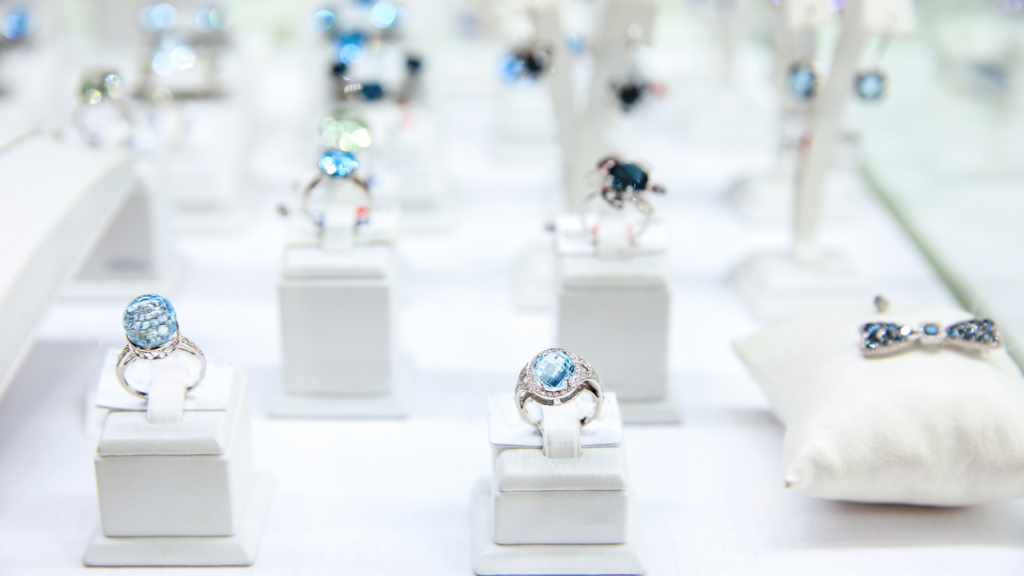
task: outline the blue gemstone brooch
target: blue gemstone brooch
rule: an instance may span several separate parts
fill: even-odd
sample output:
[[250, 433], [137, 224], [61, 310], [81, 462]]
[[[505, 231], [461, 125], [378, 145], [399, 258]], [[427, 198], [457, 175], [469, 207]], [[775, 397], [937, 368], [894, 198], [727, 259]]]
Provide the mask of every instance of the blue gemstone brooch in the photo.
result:
[[962, 349], [978, 351], [997, 349], [1003, 344], [996, 322], [987, 318], [974, 318], [952, 324], [944, 328], [938, 324], [929, 322], [916, 327], [906, 324], [882, 321], [865, 323], [860, 328], [861, 351], [865, 357], [886, 356], [916, 346], [948, 346]]

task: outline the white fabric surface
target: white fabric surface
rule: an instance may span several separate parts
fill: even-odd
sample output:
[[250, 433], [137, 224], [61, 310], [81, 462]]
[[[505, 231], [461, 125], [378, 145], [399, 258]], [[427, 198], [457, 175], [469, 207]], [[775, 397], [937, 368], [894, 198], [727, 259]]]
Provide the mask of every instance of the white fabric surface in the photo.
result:
[[1024, 496], [1024, 378], [1004, 349], [979, 354], [949, 348], [913, 349], [892, 356], [864, 358], [859, 349], [859, 325], [874, 318], [916, 324], [931, 320], [945, 325], [972, 317], [966, 312], [949, 309], [877, 314], [868, 306], [824, 311], [784, 321], [737, 342], [733, 345], [772, 402], [775, 412], [785, 425], [782, 455], [786, 487], [817, 497], [852, 501], [956, 506], [998, 501]]

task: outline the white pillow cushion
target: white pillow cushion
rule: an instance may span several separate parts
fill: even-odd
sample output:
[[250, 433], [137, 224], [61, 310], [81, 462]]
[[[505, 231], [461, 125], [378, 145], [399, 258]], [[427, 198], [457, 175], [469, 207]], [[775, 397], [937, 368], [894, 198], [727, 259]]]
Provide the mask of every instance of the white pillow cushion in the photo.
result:
[[783, 458], [785, 486], [812, 496], [840, 500], [950, 506], [968, 505], [1024, 497], [1024, 378], [1004, 348], [979, 354], [945, 347], [926, 349], [918, 347], [887, 357], [863, 358], [859, 346], [859, 326], [868, 321], [882, 319], [916, 325], [929, 320], [944, 326], [972, 317], [966, 312], [949, 309], [879, 314], [869, 307], [830, 310], [788, 320], [734, 343], [735, 349], [764, 390], [785, 427]]

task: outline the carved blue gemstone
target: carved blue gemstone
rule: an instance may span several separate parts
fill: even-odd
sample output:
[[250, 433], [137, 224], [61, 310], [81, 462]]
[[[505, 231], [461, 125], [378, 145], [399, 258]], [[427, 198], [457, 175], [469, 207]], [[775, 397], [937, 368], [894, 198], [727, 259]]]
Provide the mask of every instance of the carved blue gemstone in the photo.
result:
[[332, 149], [324, 152], [321, 156], [318, 164], [323, 173], [331, 177], [343, 177], [347, 176], [357, 169], [360, 165], [354, 154], [344, 151], [336, 149]]
[[149, 294], [138, 297], [129, 304], [124, 312], [123, 323], [128, 340], [140, 348], [151, 349], [159, 347], [169, 342], [176, 336], [178, 328], [175, 310], [168, 300], [158, 295]]
[[617, 190], [624, 190], [631, 188], [637, 191], [646, 189], [648, 177], [645, 171], [635, 164], [619, 162], [610, 168], [609, 173], [612, 177], [611, 186]]
[[812, 98], [816, 93], [818, 89], [818, 77], [813, 67], [808, 64], [802, 64], [798, 63], [790, 67], [789, 72], [789, 87], [793, 96], [801, 100], [806, 100]]
[[547, 351], [535, 361], [533, 369], [534, 379], [542, 385], [546, 391], [559, 391], [565, 389], [575, 372], [575, 366], [571, 357], [566, 353], [560, 350]]
[[886, 86], [885, 76], [878, 72], [864, 72], [858, 74], [855, 80], [855, 86], [857, 95], [862, 99], [868, 101], [874, 101], [879, 99], [884, 95]]

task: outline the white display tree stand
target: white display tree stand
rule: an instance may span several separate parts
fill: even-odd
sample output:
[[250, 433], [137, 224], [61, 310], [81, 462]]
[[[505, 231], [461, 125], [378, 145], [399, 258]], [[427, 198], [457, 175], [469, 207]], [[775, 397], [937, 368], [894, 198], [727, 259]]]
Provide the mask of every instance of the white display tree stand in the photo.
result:
[[666, 228], [662, 222], [653, 220], [646, 231], [634, 242], [630, 241], [626, 228], [629, 224], [616, 211], [601, 216], [596, 241], [579, 215], [562, 216], [556, 225], [559, 277], [558, 310], [558, 345], [587, 359], [599, 373], [604, 390], [616, 391], [625, 422], [678, 423], [681, 419], [678, 396], [669, 375], [668, 346], [671, 296], [668, 272], [668, 240]]
[[473, 571], [479, 575], [520, 575], [607, 574], [638, 575], [646, 572], [628, 481], [626, 460], [622, 443], [622, 426], [615, 393], [606, 393], [602, 415], [581, 430], [578, 417], [582, 401], [543, 409], [543, 433], [520, 417], [511, 392], [489, 396], [489, 429], [493, 455], [493, 477], [480, 479], [473, 487], [473, 530], [472, 543]]
[[[351, 221], [345, 219], [335, 228], [329, 218], [319, 244], [301, 240], [301, 217], [295, 217], [291, 242], [285, 251], [278, 288], [281, 317], [283, 362], [281, 388], [271, 407], [271, 414], [277, 416], [350, 417], [360, 416], [373, 417], [404, 416], [408, 409], [408, 373], [397, 354], [396, 319], [398, 265], [393, 246], [384, 241], [361, 241], [359, 235], [381, 240], [388, 235], [385, 231], [360, 230], [353, 239]], [[387, 215], [375, 213], [370, 219], [382, 228], [389, 226]], [[342, 214], [352, 212], [338, 206]]]
[[211, 361], [203, 381], [185, 396], [185, 384], [194, 380], [179, 355], [149, 363], [135, 363], [129, 370], [130, 382], [145, 382], [146, 367], [151, 369], [148, 402], [125, 393], [115, 377], [116, 351], [110, 351], [101, 374], [96, 396], [96, 407], [109, 409], [97, 444], [95, 467], [101, 523], [87, 547], [83, 561], [88, 566], [227, 566], [252, 564], [255, 559], [272, 492], [271, 478], [253, 471], [247, 377], [231, 363]]
[[842, 252], [821, 248], [818, 239], [827, 176], [833, 167], [842, 129], [843, 112], [852, 87], [863, 48], [870, 33], [893, 35], [911, 33], [915, 27], [913, 3], [908, 0], [851, 0], [846, 4], [842, 27], [828, 79], [814, 106], [809, 134], [813, 135], [801, 161], [801, 171], [797, 180], [794, 219], [794, 246], [791, 251], [755, 254], [736, 269], [734, 279], [738, 289], [754, 313], [761, 317], [782, 317], [816, 308], [849, 304], [861, 301], [867, 296], [867, 282]]

